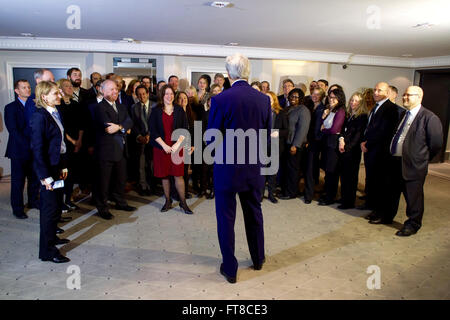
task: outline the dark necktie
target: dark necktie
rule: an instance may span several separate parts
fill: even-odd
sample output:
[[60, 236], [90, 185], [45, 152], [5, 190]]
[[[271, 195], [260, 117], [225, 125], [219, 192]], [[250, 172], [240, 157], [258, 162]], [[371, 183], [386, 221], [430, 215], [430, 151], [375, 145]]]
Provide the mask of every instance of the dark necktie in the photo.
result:
[[371, 111], [369, 115], [369, 116], [366, 128], [364, 132], [364, 134], [366, 134], [368, 130], [369, 125], [372, 117], [376, 110], [378, 106], [378, 103], [376, 103], [376, 104], [372, 110]]
[[144, 120], [147, 121], [148, 120], [147, 117], [147, 113], [145, 104], [142, 104], [143, 112]]
[[411, 114], [409, 110], [405, 115], [404, 120], [399, 128], [392, 141], [391, 148], [391, 153], [393, 156], [396, 152], [397, 147], [399, 139], [408, 120]]

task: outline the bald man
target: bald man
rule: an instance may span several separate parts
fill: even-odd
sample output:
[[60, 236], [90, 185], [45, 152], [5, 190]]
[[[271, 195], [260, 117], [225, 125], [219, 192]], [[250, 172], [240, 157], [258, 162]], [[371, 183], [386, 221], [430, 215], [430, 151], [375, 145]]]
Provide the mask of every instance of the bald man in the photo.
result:
[[389, 224], [393, 222], [385, 218], [384, 212], [386, 199], [388, 196], [385, 191], [388, 180], [388, 172], [386, 169], [389, 163], [391, 157], [389, 147], [396, 130], [400, 117], [399, 107], [389, 100], [389, 85], [385, 82], [380, 82], [375, 85], [373, 97], [376, 103], [369, 115], [367, 127], [365, 131], [361, 148], [364, 153], [364, 160], [366, 168], [367, 197], [366, 204], [367, 208], [373, 210], [366, 218], [372, 224]]
[[427, 173], [429, 161], [435, 157], [439, 152], [443, 144], [443, 138], [442, 125], [440, 119], [433, 113], [421, 105], [423, 96], [423, 92], [421, 88], [417, 86], [409, 86], [403, 96], [403, 105], [407, 111], [404, 115], [390, 144], [391, 159], [388, 188], [388, 193], [393, 197], [386, 203], [390, 203], [390, 208], [384, 211], [383, 219], [391, 222], [397, 213], [398, 206], [401, 192], [403, 192], [407, 206], [405, 211], [408, 218], [404, 223], [403, 228], [396, 233], [397, 236], [409, 236], [414, 234], [421, 228], [424, 209], [424, 196], [423, 187]]

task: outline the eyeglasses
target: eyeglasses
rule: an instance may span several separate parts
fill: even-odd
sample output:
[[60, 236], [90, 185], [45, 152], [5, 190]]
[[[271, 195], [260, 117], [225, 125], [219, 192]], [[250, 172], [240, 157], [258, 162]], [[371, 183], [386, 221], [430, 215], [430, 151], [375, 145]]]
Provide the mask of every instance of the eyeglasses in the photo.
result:
[[419, 96], [419, 94], [408, 94], [407, 93], [403, 94], [404, 98], [405, 96], [408, 97], [415, 96]]

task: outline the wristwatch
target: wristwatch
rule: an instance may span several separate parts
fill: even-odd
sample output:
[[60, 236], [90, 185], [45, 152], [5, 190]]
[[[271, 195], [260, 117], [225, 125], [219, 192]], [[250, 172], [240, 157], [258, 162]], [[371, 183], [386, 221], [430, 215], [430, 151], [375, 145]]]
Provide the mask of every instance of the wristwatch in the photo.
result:
[[119, 129], [122, 134], [125, 134], [125, 130], [122, 125], [119, 125], [120, 129]]

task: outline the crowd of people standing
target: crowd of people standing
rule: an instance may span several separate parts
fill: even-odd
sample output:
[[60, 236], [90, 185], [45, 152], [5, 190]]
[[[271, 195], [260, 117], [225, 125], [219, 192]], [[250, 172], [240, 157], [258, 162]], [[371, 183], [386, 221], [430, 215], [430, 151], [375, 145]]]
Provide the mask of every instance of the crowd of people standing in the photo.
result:
[[[125, 201], [125, 192], [133, 189], [141, 196], [162, 195], [166, 198], [161, 212], [169, 211], [175, 199], [184, 213], [193, 214], [186, 201], [194, 195], [214, 199], [212, 165], [205, 163], [174, 163], [173, 155], [194, 157], [203, 150], [182, 147], [185, 136], [180, 135], [176, 141], [171, 141], [172, 132], [180, 128], [188, 130], [193, 142], [195, 122], [202, 122], [202, 135], [208, 126], [212, 98], [231, 87], [228, 77], [217, 73], [213, 80], [206, 73], [184, 91], [179, 91], [177, 75], [155, 84], [152, 78], [146, 76], [130, 81], [126, 87], [122, 76], [112, 73], [103, 76], [96, 72], [90, 74], [91, 89], [81, 88], [82, 73], [77, 67], [67, 70], [67, 78], [56, 81], [50, 69], [40, 69], [35, 72], [36, 90], [32, 95], [29, 82], [21, 79], [14, 84], [16, 100], [5, 107], [5, 122], [9, 132], [9, 138], [6, 156], [11, 159], [11, 203], [14, 215], [20, 219], [27, 218], [24, 208], [23, 196], [25, 180], [28, 181], [28, 208], [40, 208], [40, 258], [45, 261], [68, 262], [68, 258], [61, 255], [55, 245], [69, 242], [56, 236], [64, 232], [57, 224], [71, 219], [61, 214], [77, 209], [76, 201], [92, 193], [92, 201], [102, 219], [113, 219], [108, 202], [113, 200], [116, 210], [130, 211], [137, 210]], [[340, 202], [339, 209], [345, 210], [355, 208], [361, 158], [364, 154], [366, 177], [365, 185], [366, 203], [360, 208], [372, 210], [367, 218], [371, 224], [391, 224], [397, 210], [399, 194], [402, 189], [397, 149], [396, 132], [401, 131], [408, 110], [395, 104], [396, 88], [383, 82], [354, 93], [347, 100], [343, 88], [338, 84], [329, 85], [325, 79], [310, 82], [308, 97], [290, 78], [282, 82], [282, 94], [278, 95], [270, 89], [270, 83], [266, 81], [251, 83], [251, 87], [267, 95], [270, 100], [272, 114], [272, 138], [279, 138], [279, 172], [266, 177], [269, 201], [294, 199], [301, 195], [305, 204], [311, 204], [320, 180], [320, 169], [324, 172], [324, 191], [317, 196], [318, 205], [325, 206]], [[398, 235], [412, 235], [420, 228], [423, 212], [423, 189], [416, 206], [422, 208], [410, 210], [410, 221]], [[439, 150], [439, 119], [430, 116], [433, 122], [433, 143], [427, 157], [433, 157]], [[411, 86], [402, 98], [406, 106], [413, 97], [423, 97], [423, 92]], [[304, 179], [304, 188], [300, 191], [300, 179]], [[337, 199], [339, 182], [341, 199]]]

